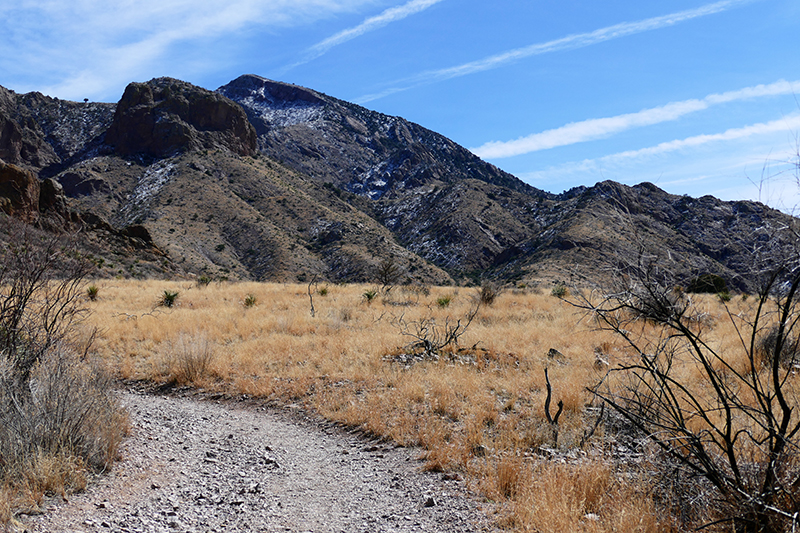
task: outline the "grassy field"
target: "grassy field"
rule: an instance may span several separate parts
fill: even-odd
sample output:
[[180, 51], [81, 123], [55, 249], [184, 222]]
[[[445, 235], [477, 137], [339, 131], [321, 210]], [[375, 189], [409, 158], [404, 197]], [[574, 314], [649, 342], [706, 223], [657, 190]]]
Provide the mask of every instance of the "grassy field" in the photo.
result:
[[[499, 523], [519, 531], [676, 531], [676, 508], [657, 473], [657, 458], [645, 452], [627, 457], [618, 436], [601, 423], [591, 435], [600, 407], [589, 390], [628, 355], [625, 341], [602, 330], [575, 307], [551, 294], [551, 287], [505, 289], [492, 305], [481, 305], [467, 329], [457, 329], [458, 347], [435, 356], [422, 350], [421, 340], [433, 340], [466, 324], [478, 301], [479, 289], [444, 287], [395, 287], [387, 294], [371, 286], [307, 285], [239, 283], [144, 282], [104, 280], [93, 283], [98, 288], [88, 321], [100, 331], [94, 349], [118, 378], [182, 385], [300, 405], [330, 419], [423, 451], [426, 468], [459, 474], [482, 496], [500, 504]], [[707, 338], [721, 346], [731, 341], [724, 307], [715, 296], [705, 297]], [[544, 408], [547, 395], [546, 368], [552, 388], [551, 415], [555, 416], [558, 401], [564, 404], [557, 426], [549, 422]], [[170, 308], [163, 304], [165, 293], [177, 293]], [[686, 368], [687, 380], [699, 379], [695, 369]]]

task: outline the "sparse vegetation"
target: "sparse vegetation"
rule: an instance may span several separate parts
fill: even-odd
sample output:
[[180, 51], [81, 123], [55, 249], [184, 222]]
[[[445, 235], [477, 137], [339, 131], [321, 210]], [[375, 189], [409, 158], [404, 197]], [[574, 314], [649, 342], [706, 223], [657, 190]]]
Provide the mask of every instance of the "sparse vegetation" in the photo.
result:
[[[371, 306], [359, 305], [370, 285], [336, 286], [313, 318], [308, 311], [308, 285], [242, 283], [196, 290], [192, 284], [180, 288], [183, 305], [166, 314], [151, 314], [147, 293], [172, 287], [166, 282], [115, 281], [103, 287], [107, 297], [98, 302], [91, 321], [106, 334], [98, 340], [98, 348], [120, 377], [178, 384], [176, 374], [164, 361], [174, 360], [179, 339], [204, 334], [216, 354], [224, 345], [225, 357], [215, 356], [191, 382], [194, 386], [304, 405], [328, 418], [407, 445], [421, 446], [428, 469], [457, 472], [484, 494], [503, 505], [519, 531], [543, 527], [530, 502], [545, 500], [547, 490], [532, 477], [545, 470], [551, 454], [568, 458], [582, 446], [589, 454], [585, 464], [573, 466], [576, 473], [596, 471], [609, 460], [601, 451], [612, 444], [603, 425], [584, 443], [584, 437], [597, 419], [587, 387], [597, 379], [594, 350], [601, 345], [607, 359], [614, 365], [624, 346], [609, 333], [593, 331], [593, 323], [575, 325], [579, 318], [566, 302], [530, 291], [503, 292], [491, 307], [479, 305], [479, 291], [462, 289], [446, 309], [439, 308], [435, 301], [454, 292], [452, 287], [411, 287], [402, 293], [415, 296], [401, 307], [374, 299]], [[438, 330], [442, 340], [457, 333], [457, 342], [441, 348], [439, 357], [413, 356], [412, 345], [421, 341], [398, 328], [401, 319], [415, 335], [417, 325]], [[624, 494], [638, 494], [628, 505], [653, 523], [660, 523], [648, 489], [635, 485]], [[558, 419], [558, 444], [553, 447], [553, 433], [543, 408], [546, 397], [545, 366], [549, 369], [554, 413], [560, 400], [564, 407]], [[257, 298], [264, 312], [242, 314], [242, 302], [249, 293]], [[620, 518], [602, 512], [596, 531], [611, 531]], [[555, 362], [546, 356], [551, 347], [564, 354], [564, 362]], [[626, 486], [613, 481], [614, 490], [622, 494]], [[617, 480], [617, 472], [604, 466], [610, 477]]]
[[243, 304], [245, 308], [249, 308], [254, 307], [257, 303], [257, 297], [253, 294], [251, 293], [246, 296], [243, 302]]
[[115, 459], [117, 448], [127, 428], [125, 416], [110, 393], [110, 380], [100, 369], [90, 351], [94, 333], [86, 333], [81, 325], [87, 311], [82, 307], [83, 281], [90, 268], [74, 251], [73, 242], [42, 233], [5, 218], [8, 241], [0, 247], [0, 398], [0, 528], [7, 528], [18, 510], [36, 511], [46, 492], [64, 495], [85, 486], [88, 472], [108, 469]]
[[[617, 278], [608, 288], [576, 301], [576, 305], [591, 313], [598, 323], [625, 340], [627, 356], [595, 388], [598, 398], [615, 410], [630, 430], [656, 447], [663, 469], [685, 480], [674, 489], [673, 501], [692, 493], [693, 504], [683, 511], [683, 527], [706, 528], [718, 526], [727, 531], [777, 533], [795, 529], [800, 511], [800, 469], [795, 458], [800, 447], [797, 384], [793, 363], [797, 349], [797, 326], [800, 322], [800, 256], [794, 246], [784, 244], [798, 241], [790, 228], [762, 229], [763, 248], [753, 259], [758, 283], [756, 300], [749, 305], [745, 299], [734, 307], [719, 276], [702, 275], [689, 285], [690, 292], [716, 293], [725, 310], [714, 317], [706, 300], [692, 299], [675, 290], [676, 276], [665, 267], [662, 256], [643, 247], [635, 262], [618, 261]], [[728, 330], [727, 336], [718, 337], [710, 332]]]
[[165, 381], [175, 383], [179, 385], [194, 384], [206, 376], [214, 359], [215, 353], [213, 345], [205, 335], [201, 333], [189, 334], [180, 334], [176, 340], [170, 344], [166, 351], [162, 369], [162, 376]]
[[368, 305], [372, 303], [378, 295], [378, 291], [373, 289], [367, 289], [362, 293], [362, 297], [363, 299], [367, 304]]
[[99, 289], [96, 285], [92, 284], [87, 289], [87, 296], [91, 301], [95, 301], [99, 293]]
[[160, 300], [159, 305], [169, 308], [172, 308], [175, 304], [176, 301], [179, 294], [178, 291], [163, 290], [162, 296]]
[[[582, 318], [567, 301], [529, 290], [503, 292], [491, 307], [480, 304], [480, 292], [458, 295], [443, 309], [437, 301], [454, 293], [450, 287], [403, 288], [404, 306], [378, 300], [379, 291], [366, 285], [337, 286], [313, 317], [308, 312], [309, 286], [244, 283], [194, 290], [191, 285], [181, 288], [182, 304], [169, 314], [150, 314], [146, 294], [166, 289], [166, 282], [110, 282], [91, 320], [106, 333], [97, 346], [120, 377], [194, 386], [301, 404], [330, 419], [406, 445], [421, 446], [428, 469], [457, 472], [506, 511], [503, 524], [518, 531], [557, 531], [591, 526], [591, 531], [672, 531], [718, 517], [710, 507], [675, 499], [674, 486], [689, 486], [696, 496], [707, 494], [708, 486], [651, 476], [650, 472], [675, 472], [675, 462], [639, 438], [634, 426], [602, 406], [595, 394], [624, 391], [629, 381], [615, 377], [630, 363], [636, 352], [624, 338], [597, 328], [596, 314]], [[691, 296], [699, 312], [691, 327], [701, 329], [708, 345], [728, 347], [735, 338], [726, 309], [715, 294]], [[625, 315], [630, 322], [627, 330], [637, 339], [658, 338], [659, 324], [638, 311]], [[695, 366], [676, 356], [672, 368], [692, 384], [703, 384]], [[196, 358], [190, 354], [210, 352], [186, 346], [201, 331], [213, 355], [224, 345], [225, 357]], [[727, 302], [731, 315], [744, 315], [757, 301], [736, 299]], [[241, 314], [241, 304], [250, 294], [262, 304], [265, 312]], [[180, 370], [179, 361], [204, 361], [199, 371]], [[759, 353], [776, 353], [763, 330]], [[670, 306], [682, 301], [670, 290]], [[652, 299], [638, 298], [630, 301], [652, 303]]]
[[551, 296], [562, 299], [567, 297], [569, 295], [569, 291], [565, 284], [557, 284], [552, 288], [551, 292]]

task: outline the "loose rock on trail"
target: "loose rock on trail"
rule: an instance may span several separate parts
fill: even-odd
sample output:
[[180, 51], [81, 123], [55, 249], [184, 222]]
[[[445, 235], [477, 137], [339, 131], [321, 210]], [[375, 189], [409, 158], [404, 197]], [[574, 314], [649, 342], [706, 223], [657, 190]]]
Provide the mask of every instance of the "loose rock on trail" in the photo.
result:
[[30, 532], [220, 532], [224, 531], [283, 532], [460, 532], [492, 530], [491, 521], [458, 480], [442, 479], [455, 477], [421, 471], [416, 451], [371, 441], [333, 425], [265, 407], [238, 407], [216, 402], [166, 396], [155, 396], [129, 392], [122, 394], [122, 401], [130, 413], [132, 431], [122, 450], [123, 459], [110, 474], [101, 477], [84, 492], [70, 496], [67, 502], [52, 501], [43, 515], [21, 517]]

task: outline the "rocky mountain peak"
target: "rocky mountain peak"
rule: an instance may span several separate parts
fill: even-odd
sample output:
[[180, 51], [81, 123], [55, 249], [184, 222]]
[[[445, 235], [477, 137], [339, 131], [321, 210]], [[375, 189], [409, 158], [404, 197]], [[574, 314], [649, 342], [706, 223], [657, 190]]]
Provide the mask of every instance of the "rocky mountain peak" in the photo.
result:
[[246, 97], [250, 96], [275, 105], [284, 105], [294, 103], [301, 103], [321, 105], [325, 103], [324, 96], [310, 89], [295, 85], [271, 80], [251, 74], [241, 76], [217, 90], [222, 94], [234, 100], [238, 97]]
[[132, 83], [128, 85], [117, 107], [114, 119], [106, 134], [105, 142], [122, 155], [141, 153], [155, 157], [163, 157], [186, 150], [224, 148], [240, 155], [254, 155], [256, 150], [256, 132], [241, 107], [222, 95], [173, 78], [158, 78], [145, 83]]

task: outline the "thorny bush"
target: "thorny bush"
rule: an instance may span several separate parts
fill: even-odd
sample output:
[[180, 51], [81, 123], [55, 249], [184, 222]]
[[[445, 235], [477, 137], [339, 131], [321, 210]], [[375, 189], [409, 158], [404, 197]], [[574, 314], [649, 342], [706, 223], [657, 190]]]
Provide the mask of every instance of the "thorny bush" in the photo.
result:
[[[116, 457], [116, 450], [127, 427], [126, 419], [111, 393], [109, 379], [91, 363], [90, 348], [94, 333], [85, 334], [80, 325], [86, 311], [82, 304], [84, 293], [83, 281], [92, 265], [81, 257], [74, 239], [45, 233], [4, 216], [0, 221], [0, 380], [0, 486], [5, 497], [38, 501], [46, 490], [64, 491], [80, 487], [84, 469], [107, 469]], [[1, 502], [6, 512], [0, 519], [0, 524], [7, 523], [15, 507], [8, 502]], [[50, 464], [55, 461], [64, 468], [43, 469], [38, 466], [44, 462]]]
[[611, 370], [594, 392], [690, 477], [703, 479], [707, 492], [693, 504], [710, 510], [698, 521], [705, 527], [718, 524], [736, 532], [783, 532], [800, 525], [800, 465], [797, 460], [800, 449], [800, 406], [797, 393], [798, 380], [791, 362], [796, 351], [800, 316], [800, 242], [793, 228], [763, 228], [762, 247], [754, 251], [752, 259], [757, 296], [741, 304], [746, 308], [733, 310], [729, 302], [719, 302], [737, 337], [734, 346], [711, 339], [704, 326], [706, 314], [694, 297], [675, 290], [682, 280], [667, 267], [668, 261], [640, 245], [638, 257], [631, 261], [617, 261], [612, 284], [589, 292], [577, 292], [571, 303], [593, 314], [600, 326], [615, 332], [626, 341], [630, 358]]

